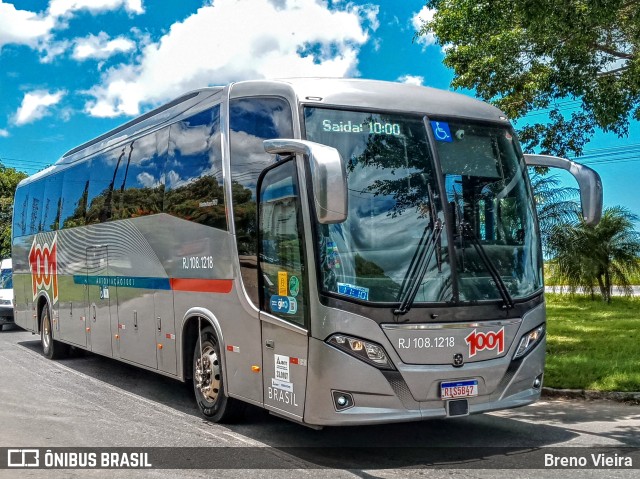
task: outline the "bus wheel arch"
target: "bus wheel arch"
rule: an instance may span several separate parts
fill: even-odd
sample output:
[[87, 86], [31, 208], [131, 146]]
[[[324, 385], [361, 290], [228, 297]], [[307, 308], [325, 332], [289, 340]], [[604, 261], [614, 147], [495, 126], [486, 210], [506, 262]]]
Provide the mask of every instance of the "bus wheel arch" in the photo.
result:
[[[198, 325], [202, 331], [207, 326], [211, 326], [220, 342], [223, 343], [223, 339], [222, 330], [216, 316], [208, 310], [201, 308], [191, 308], [184, 316], [182, 327], [181, 343], [182, 349], [182, 377], [186, 382], [192, 378], [191, 364], [194, 350], [198, 340]], [[226, 373], [224, 361], [222, 366]]]
[[43, 355], [50, 359], [60, 359], [68, 356], [70, 351], [70, 346], [53, 338], [53, 333], [52, 310], [48, 299], [43, 295], [38, 298], [36, 311], [38, 319], [37, 325], [40, 333], [41, 343], [43, 350]]
[[219, 323], [215, 317], [210, 314], [193, 314], [185, 320], [183, 327], [183, 372], [185, 380], [191, 385], [195, 399], [202, 415], [213, 422], [226, 423], [236, 422], [243, 416], [244, 404], [239, 400], [229, 397], [226, 388], [226, 370], [224, 360], [224, 344]]
[[43, 324], [42, 322], [43, 316], [42, 314], [44, 309], [47, 308], [51, 317], [51, 309], [49, 299], [46, 294], [42, 294], [37, 297], [36, 303], [36, 309], [35, 307], [37, 318], [37, 332], [41, 334]]

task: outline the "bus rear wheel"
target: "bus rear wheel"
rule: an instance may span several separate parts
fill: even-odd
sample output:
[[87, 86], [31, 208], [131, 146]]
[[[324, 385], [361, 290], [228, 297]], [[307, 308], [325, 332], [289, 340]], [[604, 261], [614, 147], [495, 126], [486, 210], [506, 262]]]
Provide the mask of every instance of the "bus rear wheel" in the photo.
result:
[[40, 317], [41, 342], [44, 356], [50, 359], [60, 359], [68, 356], [70, 349], [69, 345], [60, 342], [53, 339], [49, 308], [45, 306], [42, 310]]
[[233, 423], [241, 419], [244, 411], [244, 405], [241, 401], [228, 397], [225, 393], [225, 384], [221, 360], [220, 346], [216, 335], [212, 327], [208, 326], [202, 329], [200, 339], [196, 342], [194, 352], [192, 364], [192, 378], [195, 397], [201, 413], [209, 420], [219, 423]]

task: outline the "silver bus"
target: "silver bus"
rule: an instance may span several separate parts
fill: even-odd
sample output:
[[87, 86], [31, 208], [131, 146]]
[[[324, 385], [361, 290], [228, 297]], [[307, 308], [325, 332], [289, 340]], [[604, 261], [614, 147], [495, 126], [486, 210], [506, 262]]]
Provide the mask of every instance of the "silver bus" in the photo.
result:
[[249, 81], [193, 91], [68, 152], [52, 166], [22, 181], [16, 191], [13, 221], [13, 257], [16, 324], [40, 336], [45, 357], [63, 358], [74, 346], [190, 383], [203, 416], [220, 423], [237, 420], [247, 402], [308, 426], [367, 424], [461, 416], [530, 404], [540, 398], [545, 357], [545, 312], [541, 244], [527, 164], [571, 170], [580, 185], [585, 221], [596, 224], [601, 212], [602, 188], [596, 172], [563, 158], [523, 155], [506, 115], [491, 105], [457, 94], [416, 86], [374, 81], [338, 79], [300, 79], [276, 81]]

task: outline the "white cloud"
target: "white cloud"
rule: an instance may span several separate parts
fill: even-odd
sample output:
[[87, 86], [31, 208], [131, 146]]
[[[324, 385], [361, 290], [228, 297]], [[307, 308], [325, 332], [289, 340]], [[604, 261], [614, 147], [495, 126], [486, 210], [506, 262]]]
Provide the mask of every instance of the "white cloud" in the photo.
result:
[[72, 55], [75, 60], [82, 61], [90, 59], [95, 59], [104, 60], [118, 53], [127, 52], [135, 49], [135, 42], [122, 36], [111, 39], [105, 32], [101, 32], [97, 35], [90, 35], [87, 37], [75, 40], [75, 44]]
[[67, 40], [63, 40], [59, 41], [55, 41], [43, 42], [38, 48], [41, 54], [42, 54], [40, 60], [43, 63], [50, 63], [57, 57], [63, 54], [70, 48], [71, 42]]
[[126, 11], [135, 14], [140, 14], [145, 12], [142, 4], [142, 0], [51, 0], [49, 7], [49, 14], [55, 17], [61, 17], [68, 16], [76, 11], [83, 10], [87, 10], [93, 14], [116, 10], [124, 7]]
[[423, 85], [424, 83], [424, 78], [423, 76], [411, 75], [403, 75], [396, 80], [403, 83], [404, 83], [416, 85]]
[[0, 138], [6, 138], [10, 136], [10, 134], [8, 130], [4, 129], [0, 129]]
[[14, 5], [5, 3], [0, 0], [0, 48], [7, 44], [14, 44], [27, 45], [35, 48], [39, 42], [47, 38], [55, 25], [55, 19], [38, 14], [29, 11], [16, 9]]
[[144, 187], [154, 187], [159, 185], [159, 182], [154, 176], [147, 172], [143, 172], [139, 174], [138, 174], [136, 178], [137, 181]]
[[[416, 32], [420, 30], [423, 26], [424, 22], [433, 20], [435, 10], [431, 9], [426, 6], [424, 6], [420, 11], [414, 14], [411, 20], [412, 25]], [[429, 32], [425, 35], [421, 35], [416, 38], [416, 42], [422, 44], [424, 48], [425, 48], [436, 43], [436, 38], [434, 32]]]
[[313, 0], [213, 0], [182, 22], [175, 23], [159, 41], [145, 46], [139, 59], [135, 64], [118, 66], [105, 72], [102, 83], [88, 92], [95, 98], [86, 104], [87, 111], [94, 116], [134, 115], [139, 113], [141, 104], [155, 104], [176, 96], [190, 89], [242, 79], [318, 76], [342, 77], [357, 74], [357, 57], [360, 48], [369, 38], [369, 32], [377, 27], [378, 7], [358, 7], [350, 3], [330, 10], [325, 2]]
[[20, 106], [14, 116], [13, 121], [15, 125], [22, 125], [33, 122], [49, 114], [49, 107], [53, 106], [60, 102], [65, 93], [61, 91], [54, 93], [50, 93], [44, 90], [38, 90], [28, 93], [26, 93]]
[[[68, 21], [76, 11], [85, 10], [95, 15], [109, 11], [124, 9], [131, 14], [140, 14], [145, 12], [141, 0], [51, 0], [48, 10], [40, 13], [24, 10], [18, 10], [14, 5], [0, 1], [0, 49], [5, 45], [10, 44], [25, 45], [38, 50], [42, 54], [41, 61], [46, 64], [69, 48], [69, 41], [53, 41], [53, 31], [68, 28]], [[110, 45], [111, 48], [128, 48], [120, 39], [117, 43]]]

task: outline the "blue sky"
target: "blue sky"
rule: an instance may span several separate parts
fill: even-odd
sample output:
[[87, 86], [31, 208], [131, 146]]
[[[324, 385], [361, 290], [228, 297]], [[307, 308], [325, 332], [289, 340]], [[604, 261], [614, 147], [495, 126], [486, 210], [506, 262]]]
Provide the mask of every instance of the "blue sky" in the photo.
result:
[[[442, 65], [443, 51], [426, 37], [414, 42], [416, 17], [428, 15], [423, 0], [165, 0], [0, 0], [0, 161], [31, 174], [56, 161], [65, 151], [189, 90], [208, 85], [253, 78], [299, 76], [347, 76], [411, 82], [447, 89], [453, 74]], [[635, 190], [640, 181], [640, 126], [634, 122], [628, 139], [599, 133], [587, 147], [584, 160], [602, 174], [605, 191], [605, 205], [623, 205], [640, 215], [640, 197]], [[538, 112], [529, 119], [538, 121], [545, 112]], [[576, 105], [566, 103], [567, 112]]]

